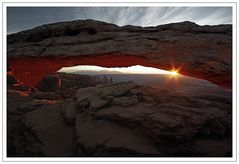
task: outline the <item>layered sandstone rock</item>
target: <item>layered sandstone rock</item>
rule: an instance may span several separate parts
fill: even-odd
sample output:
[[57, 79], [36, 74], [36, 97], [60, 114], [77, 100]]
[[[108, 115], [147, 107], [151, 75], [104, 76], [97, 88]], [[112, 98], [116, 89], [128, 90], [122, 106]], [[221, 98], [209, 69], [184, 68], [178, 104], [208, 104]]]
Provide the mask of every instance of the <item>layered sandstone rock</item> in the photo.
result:
[[123, 66], [129, 66], [138, 64], [169, 70], [173, 68], [179, 69], [181, 74], [188, 75], [208, 80], [221, 86], [230, 88], [232, 84], [232, 25], [200, 26], [191, 22], [185, 22], [162, 25], [151, 27], [125, 26], [121, 27], [108, 23], [91, 20], [78, 20], [80, 21], [64, 22], [40, 26], [36, 28], [9, 35], [8, 40], [7, 52], [10, 65], [15, 68], [17, 76], [27, 85], [33, 86], [43, 78], [44, 74], [54, 72], [65, 66], [71, 66], [83, 64], [92, 65], [99, 65], [108, 67]]

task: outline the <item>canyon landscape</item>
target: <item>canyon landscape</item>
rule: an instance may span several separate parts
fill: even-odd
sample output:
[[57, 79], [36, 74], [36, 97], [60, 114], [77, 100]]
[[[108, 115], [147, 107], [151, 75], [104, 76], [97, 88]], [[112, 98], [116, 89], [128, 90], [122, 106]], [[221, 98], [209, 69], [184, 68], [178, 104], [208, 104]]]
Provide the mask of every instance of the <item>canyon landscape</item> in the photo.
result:
[[[228, 24], [220, 25], [206, 25], [202, 26], [188, 21], [148, 27], [143, 27], [130, 25], [122, 26], [95, 20], [77, 20], [43, 25], [32, 29], [7, 35], [7, 153], [7, 157], [232, 157], [232, 25]], [[166, 70], [177, 69], [178, 77], [170, 77], [173, 75], [128, 75], [102, 75], [62, 72], [58, 70], [64, 67], [71, 67], [79, 65], [90, 65], [108, 68], [117, 67], [128, 67], [138, 65]], [[167, 85], [161, 82], [166, 79]]]

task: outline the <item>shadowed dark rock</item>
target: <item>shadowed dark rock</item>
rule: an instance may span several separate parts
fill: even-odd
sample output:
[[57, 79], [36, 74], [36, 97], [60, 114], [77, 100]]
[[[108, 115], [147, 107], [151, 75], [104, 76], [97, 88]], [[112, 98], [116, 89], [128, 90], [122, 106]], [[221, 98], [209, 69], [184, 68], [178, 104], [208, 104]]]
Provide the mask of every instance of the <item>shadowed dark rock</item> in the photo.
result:
[[58, 74], [49, 74], [45, 76], [44, 79], [37, 84], [36, 88], [40, 90], [40, 91], [47, 92], [53, 92], [57, 90], [61, 85], [61, 79], [60, 79]]
[[30, 88], [29, 87], [22, 84], [15, 84], [10, 87], [9, 88], [13, 90], [24, 91], [25, 91], [29, 92]]
[[61, 100], [62, 99], [61, 96], [60, 96], [57, 94], [53, 92], [32, 92], [31, 95], [34, 99], [45, 100], [43, 99], [48, 100]]
[[27, 112], [38, 109], [39, 108], [43, 106], [46, 106], [54, 104], [58, 102], [59, 101], [54, 101], [50, 100], [52, 101], [46, 100], [35, 100], [28, 102], [24, 103], [20, 106], [19, 110], [23, 112]]
[[75, 124], [75, 121], [77, 113], [78, 108], [77, 107], [76, 103], [71, 99], [70, 100], [66, 100], [62, 105], [61, 108], [61, 112], [66, 122], [70, 124]]
[[15, 84], [19, 84], [19, 83], [14, 75], [10, 74], [7, 74], [7, 80], [8, 88], [10, 86], [11, 87]]
[[[203, 86], [186, 89], [178, 88], [164, 89], [145, 86], [140, 86], [132, 82], [117, 82], [115, 83], [98, 85], [94, 87], [80, 88], [73, 98], [59, 101], [39, 100], [33, 100], [35, 92], [28, 95], [18, 91], [8, 90], [8, 122], [9, 134], [12, 138], [9, 140], [10, 154], [16, 156], [22, 155], [27, 157], [32, 155], [39, 156], [109, 156], [144, 156], [173, 157], [210, 157], [214, 156], [219, 157], [231, 156], [232, 148], [232, 105], [231, 92], [214, 86]], [[22, 137], [22, 142], [17, 142], [23, 133], [28, 135]], [[29, 146], [21, 148], [25, 143]], [[208, 92], [203, 92], [204, 88]]]
[[73, 127], [69, 126], [66, 125], [63, 118], [62, 118], [60, 110], [60, 105], [61, 104], [57, 103], [52, 105], [47, 106], [43, 106], [37, 109], [26, 113], [23, 118], [23, 122], [24, 126], [31, 130], [35, 136], [36, 136], [40, 143], [42, 143], [41, 149], [40, 149], [44, 157], [45, 156], [60, 157], [73, 156], [74, 152], [73, 133]]
[[14, 74], [14, 69], [10, 66], [8, 66], [7, 69], [7, 86], [8, 88], [13, 86], [19, 84], [19, 82], [16, 78]]

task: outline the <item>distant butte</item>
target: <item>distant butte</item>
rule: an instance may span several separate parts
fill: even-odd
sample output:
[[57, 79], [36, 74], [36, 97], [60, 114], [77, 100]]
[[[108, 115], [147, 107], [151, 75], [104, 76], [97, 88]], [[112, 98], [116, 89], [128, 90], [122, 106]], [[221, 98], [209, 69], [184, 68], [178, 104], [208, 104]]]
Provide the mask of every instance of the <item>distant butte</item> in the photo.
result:
[[152, 27], [126, 26], [120, 27], [116, 25], [93, 20], [79, 20], [77, 21], [65, 22], [43, 25], [30, 30], [27, 30], [7, 36], [7, 49], [8, 65], [12, 66], [18, 79], [28, 86], [34, 86], [43, 78], [45, 74], [55, 72], [64, 67], [79, 65], [95, 65], [108, 67], [140, 65], [149, 66], [166, 70], [170, 70], [173, 68], [179, 68], [181, 74], [208, 80], [220, 86], [227, 88], [232, 88], [232, 25], [200, 26], [191, 22], [174, 23]]

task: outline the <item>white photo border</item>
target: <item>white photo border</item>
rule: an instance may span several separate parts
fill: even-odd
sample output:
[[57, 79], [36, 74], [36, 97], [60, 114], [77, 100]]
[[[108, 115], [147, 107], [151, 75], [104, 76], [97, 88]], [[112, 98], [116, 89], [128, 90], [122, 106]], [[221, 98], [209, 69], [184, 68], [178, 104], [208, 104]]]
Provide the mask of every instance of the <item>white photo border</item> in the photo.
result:
[[[136, 2], [136, 1], [129, 2], [125, 1], [117, 2], [108, 1], [100, 2], [95, 2], [91, 1], [87, 2], [83, 1], [65, 2], [62, 0], [58, 2], [50, 2], [46, 0], [42, 0], [38, 2], [33, 2], [29, 1], [24, 2], [10, 1], [5, 1], [1, 3], [2, 13], [2, 19], [1, 17], [2, 27], [1, 26], [2, 34], [1, 43], [2, 49], [2, 56], [1, 60], [2, 66], [2, 75], [0, 81], [1, 81], [2, 93], [1, 101], [2, 107], [1, 117], [2, 121], [2, 125], [0, 130], [2, 131], [1, 141], [2, 143], [2, 162], [39, 162], [37, 161], [46, 162], [97, 162], [95, 161], [104, 162], [118, 162], [116, 161], [125, 162], [237, 162], [237, 129], [238, 125], [237, 118], [237, 99], [238, 95], [237, 88], [237, 77], [238, 73], [237, 69], [237, 1], [226, 2], [220, 1], [216, 2], [196, 1], [192, 2], [188, 1], [187, 2], [173, 1], [164, 2], [156, 1], [145, 2], [141, 1]], [[220, 7], [232, 7], [232, 19], [233, 35], [232, 39], [233, 47], [233, 71], [233, 86], [232, 90], [233, 98], [233, 112], [232, 110], [233, 126], [232, 130], [233, 132], [233, 136], [232, 157], [198, 157], [184, 157], [180, 158], [176, 157], [62, 157], [58, 158], [52, 157], [33, 157], [7, 157], [7, 151], [6, 153], [7, 146], [6, 142], [7, 138], [7, 126], [6, 128], [7, 120], [7, 116], [6, 112], [7, 108], [7, 86], [6, 82], [7, 54], [7, 47], [6, 43], [7, 35], [7, 7], [28, 7], [49, 7], [47, 6], [55, 7], [126, 7], [130, 6], [135, 7], [161, 7], [165, 6], [170, 7], [210, 7]]]

